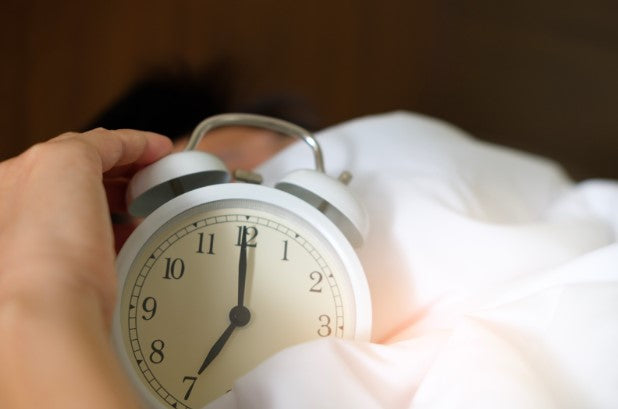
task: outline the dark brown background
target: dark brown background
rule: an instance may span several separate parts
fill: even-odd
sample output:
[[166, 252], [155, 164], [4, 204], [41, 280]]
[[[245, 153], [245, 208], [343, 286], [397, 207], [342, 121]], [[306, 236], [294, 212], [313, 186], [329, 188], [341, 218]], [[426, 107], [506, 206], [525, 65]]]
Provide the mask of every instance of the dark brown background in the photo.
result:
[[160, 67], [182, 67], [197, 71], [225, 60], [232, 73], [231, 101], [242, 103], [278, 94], [303, 98], [317, 113], [322, 127], [356, 116], [396, 109], [413, 110], [443, 118], [482, 138], [549, 156], [563, 162], [574, 177], [618, 177], [618, 3], [614, 0], [545, 0], [325, 1], [259, 1], [119, 0], [83, 1], [3, 0], [0, 27], [1, 77], [0, 159], [10, 157], [32, 144], [67, 130], [79, 130], [139, 78]]

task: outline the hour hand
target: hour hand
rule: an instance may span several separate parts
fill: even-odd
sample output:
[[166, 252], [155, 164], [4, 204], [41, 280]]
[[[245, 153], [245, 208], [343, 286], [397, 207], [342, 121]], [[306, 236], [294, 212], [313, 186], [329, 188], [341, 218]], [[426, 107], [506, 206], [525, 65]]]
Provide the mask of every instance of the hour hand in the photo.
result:
[[236, 327], [237, 323], [231, 322], [224, 332], [215, 343], [211, 348], [209, 352], [198, 371], [198, 375], [202, 373], [218, 355]]
[[232, 334], [235, 328], [244, 326], [248, 324], [251, 318], [250, 312], [246, 307], [240, 306], [236, 306], [231, 309], [229, 314], [230, 324], [211, 348], [204, 361], [198, 371], [199, 376], [219, 354]]

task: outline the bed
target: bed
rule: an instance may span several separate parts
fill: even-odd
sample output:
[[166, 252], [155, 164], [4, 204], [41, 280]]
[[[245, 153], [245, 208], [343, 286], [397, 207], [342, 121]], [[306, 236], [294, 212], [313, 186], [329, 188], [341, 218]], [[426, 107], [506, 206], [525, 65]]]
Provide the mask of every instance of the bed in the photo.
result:
[[[537, 156], [480, 141], [449, 124], [409, 112], [395, 112], [353, 120], [318, 133], [328, 173], [337, 174], [346, 168], [355, 175], [350, 187], [365, 205], [372, 221], [369, 237], [359, 254], [369, 282], [373, 308], [372, 342], [366, 343], [328, 339], [305, 343], [280, 352], [237, 381], [232, 391], [211, 404], [208, 408], [611, 408], [618, 405], [618, 182], [609, 180], [571, 181], [558, 164]], [[267, 183], [275, 182], [280, 175], [297, 167], [312, 167], [312, 158], [296, 143], [259, 168]]]

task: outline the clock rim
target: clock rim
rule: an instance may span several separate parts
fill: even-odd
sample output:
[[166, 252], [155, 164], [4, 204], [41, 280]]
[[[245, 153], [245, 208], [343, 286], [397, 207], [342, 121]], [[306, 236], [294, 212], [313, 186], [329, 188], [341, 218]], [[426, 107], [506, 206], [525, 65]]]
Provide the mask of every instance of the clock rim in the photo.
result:
[[117, 354], [125, 371], [145, 402], [149, 407], [165, 408], [143, 383], [139, 378], [139, 374], [133, 369], [128, 352], [124, 346], [120, 318], [120, 308], [124, 286], [130, 268], [146, 241], [170, 220], [182, 213], [202, 204], [223, 200], [250, 200], [262, 202], [282, 208], [305, 221], [328, 241], [338, 255], [348, 277], [352, 292], [352, 303], [355, 328], [352, 340], [364, 342], [370, 341], [372, 317], [371, 299], [365, 274], [356, 252], [348, 240], [333, 222], [318, 210], [302, 200], [286, 192], [264, 186], [239, 183], [228, 183], [202, 187], [183, 194], [162, 205], [143, 220], [126, 241], [116, 259], [117, 283], [117, 299], [114, 310], [112, 325], [112, 341]]

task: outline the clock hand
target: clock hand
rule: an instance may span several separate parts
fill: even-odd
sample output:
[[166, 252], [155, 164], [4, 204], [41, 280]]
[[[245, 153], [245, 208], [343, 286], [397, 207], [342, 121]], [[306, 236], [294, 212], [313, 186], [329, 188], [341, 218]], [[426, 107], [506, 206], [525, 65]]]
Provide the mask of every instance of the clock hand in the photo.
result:
[[242, 231], [242, 235], [239, 262], [238, 287], [238, 303], [237, 305], [241, 307], [244, 306], [244, 300], [245, 286], [247, 271], [247, 256], [246, 227], [243, 227]]
[[209, 352], [198, 371], [199, 376], [218, 355], [236, 327], [237, 323], [231, 322], [224, 332], [215, 343], [212, 347]]
[[244, 298], [247, 269], [247, 253], [246, 228], [242, 228], [241, 236], [242, 234], [239, 261], [238, 290], [238, 305], [231, 309], [229, 315], [230, 323], [224, 332], [215, 343], [210, 350], [198, 371], [199, 376], [219, 354], [235, 329], [240, 326], [244, 326], [249, 322], [251, 314], [249, 310], [244, 305]]
[[232, 334], [235, 328], [245, 326], [250, 320], [251, 315], [249, 310], [245, 307], [241, 306], [235, 306], [229, 312], [230, 323], [224, 332], [215, 343], [210, 350], [198, 371], [199, 376], [219, 354]]

